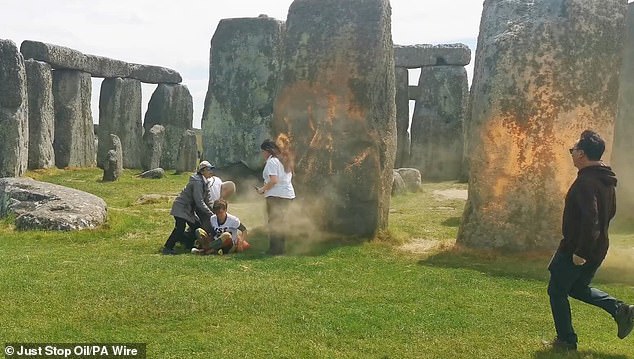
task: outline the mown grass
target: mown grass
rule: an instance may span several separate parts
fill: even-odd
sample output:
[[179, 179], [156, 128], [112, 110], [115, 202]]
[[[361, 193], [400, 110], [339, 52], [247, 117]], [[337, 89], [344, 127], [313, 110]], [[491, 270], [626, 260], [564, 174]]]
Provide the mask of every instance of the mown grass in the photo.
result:
[[[0, 342], [148, 342], [148, 358], [563, 358], [634, 358], [634, 338], [617, 339], [615, 326], [610, 317], [597, 309], [573, 301], [573, 315], [580, 340], [580, 353], [567, 355], [545, 350], [540, 341], [554, 337], [546, 292], [548, 256], [539, 254], [505, 255], [456, 249], [452, 244], [457, 231], [464, 201], [434, 196], [434, 191], [465, 188], [463, 184], [448, 183], [426, 184], [420, 193], [393, 198], [389, 232], [373, 242], [348, 241], [313, 241], [305, 247], [306, 238], [297, 238], [285, 257], [268, 257], [261, 254], [267, 245], [263, 229], [265, 215], [262, 199], [247, 196], [237, 197], [230, 205], [230, 212], [239, 216], [251, 231], [252, 250], [239, 255], [201, 257], [189, 255], [162, 256], [157, 253], [173, 226], [168, 197], [176, 195], [187, 181], [187, 175], [170, 175], [160, 180], [140, 180], [129, 171], [116, 183], [100, 183], [101, 171], [93, 169], [31, 172], [29, 176], [91, 192], [105, 199], [109, 207], [109, 224], [98, 230], [68, 233], [32, 231], [15, 232], [10, 220], [0, 221]], [[600, 286], [616, 296], [634, 303], [632, 260], [626, 260], [634, 251], [634, 232], [624, 230], [613, 235], [613, 253], [596, 280]], [[417, 253], [402, 251], [402, 244], [429, 241], [439, 244], [431, 252]], [[166, 196], [147, 204], [137, 204], [137, 199], [146, 193]]]

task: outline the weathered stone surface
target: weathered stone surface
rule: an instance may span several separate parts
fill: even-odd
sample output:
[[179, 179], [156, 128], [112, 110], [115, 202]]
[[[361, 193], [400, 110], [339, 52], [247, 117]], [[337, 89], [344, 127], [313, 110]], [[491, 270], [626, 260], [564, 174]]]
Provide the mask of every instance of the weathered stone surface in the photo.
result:
[[261, 168], [261, 159], [259, 147], [263, 140], [271, 137], [270, 129], [277, 83], [280, 72], [284, 23], [275, 19], [266, 17], [258, 18], [241, 18], [221, 20], [211, 41], [209, 86], [202, 121], [204, 148], [204, 158], [219, 166], [242, 162], [253, 169]]
[[421, 173], [418, 169], [414, 168], [400, 168], [396, 170], [399, 174], [404, 182], [407, 191], [412, 192], [417, 192], [421, 190], [422, 182], [422, 178]]
[[620, 84], [618, 102], [618, 108], [615, 127], [614, 142], [611, 164], [619, 179], [617, 194], [617, 218], [629, 221], [634, 220], [634, 161], [632, 157], [634, 153], [634, 45], [634, 3], [629, 3], [627, 16], [625, 48], [623, 62], [620, 73]]
[[168, 68], [157, 66], [137, 64], [129, 64], [130, 69], [130, 73], [128, 77], [138, 80], [145, 83], [149, 83], [158, 84], [162, 83], [171, 84], [178, 84], [182, 82], [182, 77], [177, 71]]
[[104, 145], [108, 151], [103, 161], [103, 168], [104, 172], [102, 181], [115, 181], [119, 178], [123, 171], [123, 160], [125, 152], [122, 148], [122, 144], [120, 138], [114, 134], [109, 134], [111, 135], [98, 142]]
[[0, 218], [13, 213], [16, 217], [15, 225], [18, 230], [59, 230], [66, 231], [97, 228], [107, 220], [107, 212], [106, 203], [100, 198], [94, 195], [77, 190], [53, 184], [36, 181], [30, 178], [1, 178], [0, 183]]
[[408, 131], [410, 126], [409, 105], [409, 83], [408, 70], [404, 68], [395, 67], [395, 79], [396, 95], [395, 99], [396, 105], [396, 117], [397, 139], [397, 146], [396, 157], [394, 167], [398, 168], [409, 162], [410, 150], [410, 135]]
[[105, 164], [103, 169], [103, 173], [102, 182], [109, 182], [116, 181], [120, 177], [121, 173], [120, 169], [122, 169], [121, 162], [121, 156], [114, 150], [109, 150], [106, 157]]
[[187, 87], [183, 85], [170, 85], [160, 84], [151, 96], [143, 124], [146, 132], [157, 124], [162, 125], [165, 129], [164, 142], [160, 166], [165, 169], [175, 169], [181, 138], [185, 130], [192, 130], [193, 116], [193, 102], [192, 97]]
[[32, 58], [36, 60], [47, 62], [55, 69], [61, 69], [76, 70], [89, 73], [95, 77], [114, 78], [118, 77], [125, 78], [131, 78], [150, 83], [181, 83], [182, 79], [179, 73], [171, 69], [155, 66], [135, 64], [99, 56], [84, 54], [76, 50], [61, 46], [34, 41], [26, 40], [21, 43], [20, 50], [26, 59]]
[[409, 165], [418, 169], [425, 174], [426, 178], [436, 180], [456, 180], [460, 178], [463, 153], [463, 123], [468, 97], [468, 83], [466, 70], [460, 66], [434, 66], [422, 68], [419, 81], [419, 98], [417, 98], [411, 126], [411, 151]]
[[55, 114], [55, 129], [53, 146], [55, 154], [55, 163], [58, 168], [71, 167], [90, 167], [95, 166], [96, 152], [91, 107], [91, 91], [92, 87], [91, 76], [87, 73], [71, 70], [53, 70], [53, 90]]
[[0, 177], [22, 176], [27, 169], [28, 161], [28, 106], [27, 79], [24, 60], [13, 41], [0, 39]]
[[465, 44], [444, 44], [438, 45], [422, 44], [402, 46], [398, 45], [394, 45], [395, 65], [399, 67], [412, 68], [417, 68], [427, 66], [450, 65], [465, 66], [469, 64], [471, 60], [471, 51]]
[[144, 133], [143, 138], [144, 149], [142, 159], [143, 159], [142, 168], [145, 171], [160, 167], [160, 159], [161, 159], [165, 133], [165, 128], [160, 125], [155, 125], [150, 128], [150, 130]]
[[405, 183], [403, 179], [397, 170], [393, 170], [393, 178], [391, 194], [392, 196], [399, 195], [403, 194], [407, 192], [407, 189]]
[[387, 226], [396, 142], [394, 63], [389, 0], [295, 0], [289, 10], [285, 43], [284, 66], [280, 89], [275, 103], [274, 131], [288, 137], [297, 160], [296, 175], [293, 179], [307, 206], [313, 206], [309, 216], [324, 230], [336, 233], [364, 236], [371, 236]]
[[154, 168], [156, 169], [149, 170], [144, 172], [139, 175], [139, 177], [144, 178], [155, 179], [159, 179], [164, 177], [165, 173], [165, 171], [161, 168]]
[[198, 158], [196, 137], [196, 133], [192, 130], [185, 130], [182, 136], [178, 151], [178, 156], [176, 166], [176, 173], [195, 172], [198, 162]]
[[55, 166], [55, 159], [53, 147], [54, 133], [54, 109], [52, 89], [52, 71], [50, 65], [30, 59], [25, 61], [28, 87], [29, 119], [29, 144], [28, 165], [29, 169], [49, 168]]
[[120, 138], [123, 151], [123, 168], [141, 168], [142, 146], [143, 129], [141, 103], [142, 99], [141, 84], [137, 79], [108, 78], [103, 81], [101, 87], [99, 107], [99, 130], [98, 134], [99, 140], [97, 155], [98, 160], [97, 165], [103, 168], [106, 155], [109, 149], [104, 139], [112, 134], [116, 134]]
[[[619, 0], [592, 1], [588, 0], [563, 0], [543, 2], [528, 0], [487, 0], [484, 4], [472, 90], [470, 134], [467, 152], [470, 156], [469, 196], [458, 237], [458, 243], [474, 247], [501, 248], [512, 250], [525, 250], [555, 247], [560, 238], [561, 218], [565, 194], [576, 175], [568, 150], [584, 130], [589, 128], [599, 132], [608, 144], [612, 142], [618, 87], [618, 75], [623, 49], [626, 2]], [[609, 147], [604, 158], [610, 158]]]

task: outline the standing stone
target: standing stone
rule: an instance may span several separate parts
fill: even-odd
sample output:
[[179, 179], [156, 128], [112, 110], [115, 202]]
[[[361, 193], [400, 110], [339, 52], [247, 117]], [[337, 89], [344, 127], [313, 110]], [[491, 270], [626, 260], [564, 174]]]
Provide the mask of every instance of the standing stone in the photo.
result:
[[52, 71], [50, 65], [32, 59], [25, 61], [28, 86], [29, 120], [29, 138], [28, 169], [34, 169], [49, 168], [55, 166], [55, 159], [53, 147], [54, 133], [54, 109], [52, 89]]
[[392, 196], [399, 195], [403, 194], [407, 192], [407, 189], [405, 183], [403, 179], [397, 170], [393, 170], [393, 180], [391, 194]]
[[397, 148], [394, 167], [399, 168], [409, 162], [410, 150], [410, 136], [408, 130], [410, 126], [409, 115], [409, 78], [407, 68], [395, 67], [395, 79], [396, 95], [395, 99], [396, 105]]
[[[458, 243], [474, 247], [501, 248], [517, 251], [555, 247], [560, 238], [562, 209], [565, 195], [576, 174], [568, 151], [584, 129], [592, 129], [600, 133], [609, 145], [612, 141], [618, 89], [618, 71], [620, 67], [623, 47], [626, 3], [620, 0], [565, 0], [549, 1], [517, 0], [485, 0], [478, 43], [472, 92], [470, 135], [467, 152], [470, 156], [469, 195], [458, 236]], [[604, 158], [610, 158], [609, 147]]]
[[324, 230], [336, 233], [364, 236], [371, 236], [387, 226], [396, 142], [394, 63], [390, 24], [390, 6], [388, 0], [295, 0], [291, 6], [288, 14], [283, 73], [279, 92], [275, 103], [274, 131], [281, 134], [280, 139], [289, 138], [297, 161], [296, 172], [293, 178], [297, 193], [301, 193], [310, 216]]
[[119, 156], [115, 150], [109, 150], [106, 156], [104, 163], [102, 182], [110, 182], [115, 181], [120, 177], [120, 172], [117, 172], [117, 168], [120, 166], [120, 162], [118, 162], [120, 156]]
[[197, 144], [196, 137], [196, 133], [192, 130], [187, 130], [183, 133], [179, 147], [178, 153], [178, 157], [176, 165], [176, 173], [195, 172], [198, 162]]
[[463, 154], [463, 122], [468, 93], [468, 83], [466, 70], [460, 66], [434, 66], [421, 68], [418, 90], [418, 95], [412, 120], [411, 133], [411, 152], [409, 164], [424, 173], [426, 178], [437, 180], [457, 180], [460, 176]]
[[617, 204], [617, 219], [629, 221], [634, 220], [634, 161], [632, 157], [634, 151], [634, 42], [634, 3], [629, 3], [628, 7], [625, 48], [623, 62], [620, 73], [620, 82], [617, 117], [615, 127], [614, 144], [611, 163], [618, 177]]
[[123, 160], [125, 152], [122, 148], [122, 144], [120, 138], [114, 134], [110, 134], [109, 136], [100, 141], [99, 141], [108, 151], [103, 159], [103, 168], [104, 172], [103, 177], [103, 181], [116, 181], [123, 172]]
[[154, 125], [162, 125], [165, 129], [164, 141], [160, 166], [165, 169], [175, 169], [181, 138], [185, 130], [192, 129], [193, 117], [193, 102], [192, 97], [187, 87], [183, 85], [175, 85], [159, 84], [150, 99], [143, 124], [145, 131], [149, 131]]
[[422, 177], [421, 173], [418, 169], [412, 168], [400, 168], [395, 170], [400, 176], [404, 183], [406, 189], [410, 192], [419, 192], [422, 187]]
[[23, 175], [27, 169], [28, 161], [28, 105], [27, 78], [24, 60], [13, 41], [0, 39], [0, 177], [15, 177]]
[[142, 170], [147, 171], [159, 167], [164, 142], [165, 128], [160, 125], [154, 125], [150, 130], [145, 132], [143, 137], [144, 149], [142, 159], [143, 159], [142, 166]]
[[92, 115], [90, 106], [92, 85], [90, 74], [72, 70], [53, 70], [53, 88], [55, 115], [55, 129], [53, 146], [55, 153], [55, 160], [57, 168], [72, 167], [90, 167], [95, 166], [96, 154]]
[[141, 83], [137, 79], [107, 78], [102, 82], [100, 95], [99, 110], [99, 143], [104, 142], [98, 145], [97, 162], [98, 166], [103, 168], [105, 156], [109, 149], [103, 139], [115, 133], [120, 139], [123, 150], [123, 168], [141, 168], [141, 158], [143, 129], [142, 122], [141, 97]]
[[277, 83], [280, 69], [283, 31], [284, 26], [283, 22], [264, 16], [256, 18], [241, 18], [221, 20], [211, 41], [209, 86], [202, 120], [204, 157], [221, 168], [236, 163], [243, 162], [252, 169], [261, 168], [261, 162], [259, 146], [264, 139], [271, 137], [270, 129]]

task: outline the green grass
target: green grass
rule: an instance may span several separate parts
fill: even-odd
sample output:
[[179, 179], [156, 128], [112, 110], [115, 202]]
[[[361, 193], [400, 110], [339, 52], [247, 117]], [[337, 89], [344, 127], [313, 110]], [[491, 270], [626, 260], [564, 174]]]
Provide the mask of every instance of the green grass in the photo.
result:
[[[108, 224], [99, 230], [65, 233], [33, 231], [15, 232], [11, 220], [0, 221], [0, 342], [148, 342], [148, 358], [616, 358], [634, 358], [634, 338], [616, 339], [616, 327], [608, 315], [593, 307], [572, 301], [573, 318], [580, 340], [580, 354], [565, 355], [545, 350], [539, 341], [555, 336], [546, 295], [548, 255], [504, 255], [492, 252], [475, 252], [452, 247], [464, 202], [435, 196], [433, 191], [465, 188], [463, 184], [448, 183], [426, 184], [420, 193], [393, 198], [389, 233], [372, 242], [327, 240], [296, 239], [286, 257], [268, 257], [260, 254], [266, 247], [263, 200], [247, 196], [237, 197], [228, 210], [240, 217], [250, 230], [253, 249], [240, 255], [199, 257], [190, 255], [164, 256], [157, 254], [173, 226], [168, 198], [177, 194], [187, 181], [187, 175], [170, 175], [160, 180], [141, 180], [127, 170], [120, 181], [100, 184], [101, 171], [93, 169], [31, 172], [29, 176], [91, 192], [105, 199], [108, 205]], [[634, 232], [626, 227], [613, 234], [613, 252], [597, 278], [598, 286], [627, 301], [634, 302], [632, 256], [634, 252]], [[438, 244], [432, 252], [414, 253], [401, 249], [420, 240]], [[144, 193], [166, 196], [150, 204], [135, 203]]]

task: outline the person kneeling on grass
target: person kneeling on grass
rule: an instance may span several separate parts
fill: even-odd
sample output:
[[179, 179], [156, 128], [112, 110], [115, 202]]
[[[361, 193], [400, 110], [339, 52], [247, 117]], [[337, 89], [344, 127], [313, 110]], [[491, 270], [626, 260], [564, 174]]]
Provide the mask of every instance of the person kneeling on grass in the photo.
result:
[[196, 242], [196, 248], [192, 248], [192, 253], [199, 254], [209, 254], [216, 253], [221, 255], [227, 253], [238, 252], [242, 252], [250, 247], [249, 243], [246, 241], [248, 234], [246, 227], [240, 222], [239, 218], [227, 212], [227, 202], [221, 199], [214, 201], [212, 208], [214, 214], [210, 219], [210, 225], [213, 231], [210, 235], [204, 229], [200, 228], [196, 230], [197, 241]]

